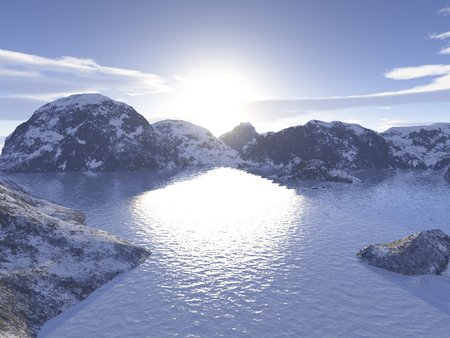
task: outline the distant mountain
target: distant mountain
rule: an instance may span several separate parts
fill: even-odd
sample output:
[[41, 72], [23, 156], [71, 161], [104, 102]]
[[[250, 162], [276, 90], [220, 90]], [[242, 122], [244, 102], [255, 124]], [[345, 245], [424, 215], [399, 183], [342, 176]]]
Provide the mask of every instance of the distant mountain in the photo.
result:
[[172, 153], [171, 155], [172, 161], [165, 166], [185, 167], [190, 166], [235, 166], [241, 162], [238, 152], [225, 144], [225, 143], [214, 136], [206, 129], [185, 121], [177, 120], [163, 120], [152, 125], [155, 131], [160, 143], [165, 145]]
[[163, 168], [183, 168], [189, 166], [213, 166], [222, 165], [233, 166], [241, 162], [237, 151], [232, 149], [205, 129], [187, 122], [166, 120], [157, 123], [153, 126], [130, 106], [98, 94], [81, 94], [70, 96], [47, 104], [38, 109], [29, 120], [19, 126], [6, 140], [0, 160], [0, 170], [10, 172], [47, 172], [70, 171], [118, 171]]
[[0, 160], [0, 170], [14, 172], [65, 171], [117, 171], [162, 168], [184, 168], [190, 166], [229, 166], [247, 169], [268, 168], [281, 178], [326, 180], [337, 181], [356, 181], [345, 171], [357, 169], [406, 168], [441, 169], [450, 165], [450, 124], [436, 124], [427, 126], [392, 128], [381, 134], [358, 125], [335, 121], [329, 123], [315, 120], [279, 131], [259, 134], [250, 123], [242, 123], [218, 139], [205, 129], [185, 121], [175, 120], [160, 121], [152, 125], [131, 107], [98, 94], [80, 94], [54, 101], [39, 108], [28, 121], [20, 125], [6, 140]]
[[[302, 126], [291, 127], [275, 133], [269, 133], [262, 135], [253, 134], [247, 143], [241, 143], [240, 152], [243, 159], [266, 165], [282, 167], [294, 162], [314, 160], [319, 160], [333, 168], [342, 169], [383, 168], [392, 166], [389, 145], [378, 133], [355, 124], [348, 124], [340, 122], [333, 122], [329, 123], [313, 120]], [[229, 145], [234, 147], [237, 143], [233, 141], [237, 139], [242, 135], [242, 128], [237, 127], [231, 132], [220, 137]]]
[[393, 166], [399, 168], [442, 169], [450, 164], [450, 124], [439, 123], [426, 126], [402, 127], [391, 128], [380, 135], [388, 142], [391, 149], [391, 154], [394, 163]]
[[18, 126], [12, 135], [7, 138], [3, 150], [0, 162], [0, 169], [4, 171], [28, 172], [49, 171], [122, 170], [131, 170], [155, 168], [162, 159], [164, 151], [158, 143], [152, 128], [148, 121], [131, 107], [98, 94], [83, 94], [70, 96], [47, 104], [38, 109], [28, 121]]
[[241, 152], [246, 146], [254, 143], [258, 139], [260, 135], [257, 133], [255, 128], [249, 123], [241, 123], [231, 131], [220, 136], [220, 140], [221, 140], [226, 144], [232, 148], [236, 150]]

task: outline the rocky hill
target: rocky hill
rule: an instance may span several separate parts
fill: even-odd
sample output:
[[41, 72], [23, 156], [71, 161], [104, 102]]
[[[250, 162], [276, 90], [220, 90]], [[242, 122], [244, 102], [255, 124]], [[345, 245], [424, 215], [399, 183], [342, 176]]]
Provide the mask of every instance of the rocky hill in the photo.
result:
[[32, 196], [13, 183], [0, 178], [0, 337], [34, 337], [39, 329], [46, 321], [85, 298], [93, 291], [119, 274], [134, 268], [150, 254], [145, 249], [134, 246], [105, 232], [89, 228], [84, 225], [84, 215], [80, 213]]
[[235, 166], [241, 161], [238, 152], [227, 145], [206, 129], [188, 122], [179, 120], [165, 120], [152, 124], [160, 143], [165, 145], [170, 152], [170, 157], [172, 162], [167, 162], [166, 167], [209, 166]]
[[97, 94], [83, 94], [70, 96], [45, 105], [38, 109], [29, 120], [17, 127], [13, 134], [6, 139], [0, 162], [0, 169], [4, 171], [17, 172], [79, 171], [96, 170], [112, 171], [117, 170], [131, 170], [155, 168], [165, 155], [164, 149], [158, 143], [152, 128], [148, 121], [131, 107], [125, 104]]

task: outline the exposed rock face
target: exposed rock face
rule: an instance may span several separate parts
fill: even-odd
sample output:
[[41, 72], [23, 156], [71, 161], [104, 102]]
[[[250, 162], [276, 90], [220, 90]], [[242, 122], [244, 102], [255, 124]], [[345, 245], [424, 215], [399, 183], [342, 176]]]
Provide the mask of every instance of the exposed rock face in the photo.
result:
[[391, 243], [383, 244], [372, 244], [358, 252], [357, 257], [364, 261], [368, 262], [369, 264], [395, 272], [407, 275], [432, 274], [440, 274], [445, 270], [448, 264], [450, 255], [450, 236], [446, 235], [442, 230], [435, 229], [416, 233]]
[[220, 139], [226, 144], [232, 148], [238, 151], [242, 152], [247, 146], [256, 142], [260, 135], [257, 133], [255, 128], [249, 123], [241, 123], [231, 131], [220, 136]]
[[294, 179], [316, 181], [323, 181], [347, 183], [356, 183], [361, 181], [357, 178], [340, 169], [334, 169], [332, 168], [322, 161], [318, 160], [303, 161], [299, 160], [297, 161], [292, 161], [282, 169], [278, 175], [279, 178], [290, 179]]
[[391, 149], [393, 159], [394, 167], [398, 168], [441, 169], [450, 164], [450, 124], [439, 123], [427, 126], [399, 127], [392, 128], [381, 134], [388, 143]]
[[84, 215], [80, 213], [31, 196], [11, 182], [0, 179], [0, 336], [26, 337], [35, 336], [40, 327], [48, 320], [64, 310], [87, 297], [90, 293], [116, 276], [135, 267], [150, 254], [145, 249], [134, 246], [105, 232], [88, 228], [84, 224]]
[[165, 166], [183, 167], [192, 166], [215, 166], [219, 165], [230, 166], [235, 166], [241, 162], [238, 152], [232, 149], [219, 139], [214, 136], [206, 129], [185, 121], [177, 120], [165, 120], [152, 124], [161, 143], [165, 145], [170, 151], [172, 162]]
[[79, 171], [99, 171], [130, 170], [156, 168], [158, 164], [164, 157], [164, 152], [154, 134], [153, 129], [146, 119], [135, 111], [132, 107], [97, 94], [83, 94], [70, 96], [45, 105], [38, 109], [28, 121], [17, 127], [13, 134], [6, 139], [0, 162], [1, 171], [18, 172]]

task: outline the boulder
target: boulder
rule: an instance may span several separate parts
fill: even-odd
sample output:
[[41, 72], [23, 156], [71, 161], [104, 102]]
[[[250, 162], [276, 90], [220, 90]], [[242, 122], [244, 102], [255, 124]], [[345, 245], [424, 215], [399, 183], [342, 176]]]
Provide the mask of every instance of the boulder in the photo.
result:
[[390, 271], [407, 275], [434, 274], [439, 275], [446, 269], [450, 255], [450, 237], [441, 230], [437, 229], [433, 229], [416, 233], [409, 236], [390, 243], [382, 244], [371, 244], [358, 252], [357, 257], [370, 264]]

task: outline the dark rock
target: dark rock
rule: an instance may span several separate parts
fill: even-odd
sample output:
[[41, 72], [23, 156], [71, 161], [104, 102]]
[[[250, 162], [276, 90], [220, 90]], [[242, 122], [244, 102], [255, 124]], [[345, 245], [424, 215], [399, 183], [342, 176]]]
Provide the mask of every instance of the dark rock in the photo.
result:
[[244, 149], [250, 144], [255, 143], [259, 135], [254, 127], [249, 123], [241, 123], [231, 131], [226, 133], [220, 136], [220, 139], [226, 144], [232, 148], [240, 152], [244, 151]]
[[290, 179], [294, 179], [314, 181], [324, 181], [346, 183], [355, 183], [360, 181], [355, 177], [350, 175], [343, 170], [339, 169], [334, 169], [332, 168], [322, 161], [318, 160], [313, 160], [305, 161], [300, 160], [296, 161], [293, 161], [284, 167], [278, 175], [279, 178]]
[[119, 274], [131, 270], [149, 256], [149, 252], [142, 248], [132, 245], [105, 232], [85, 227], [83, 214], [31, 196], [11, 182], [0, 179], [0, 336], [28, 337], [36, 335], [40, 327], [47, 321], [69, 307], [84, 299], [92, 292]]
[[449, 261], [450, 253], [450, 236], [446, 235], [442, 230], [436, 229], [419, 232], [391, 243], [383, 244], [372, 244], [358, 252], [357, 257], [370, 264], [391, 271], [407, 275], [434, 274], [441, 274], [446, 268]]
[[303, 161], [318, 160], [335, 169], [388, 168], [391, 164], [390, 151], [388, 145], [382, 137], [375, 132], [357, 125], [338, 122], [327, 123], [319, 121], [311, 121], [303, 126], [290, 127], [275, 133], [269, 133], [259, 136], [253, 143], [249, 143], [241, 153], [241, 157], [245, 160], [273, 165], [284, 166], [298, 159]]

